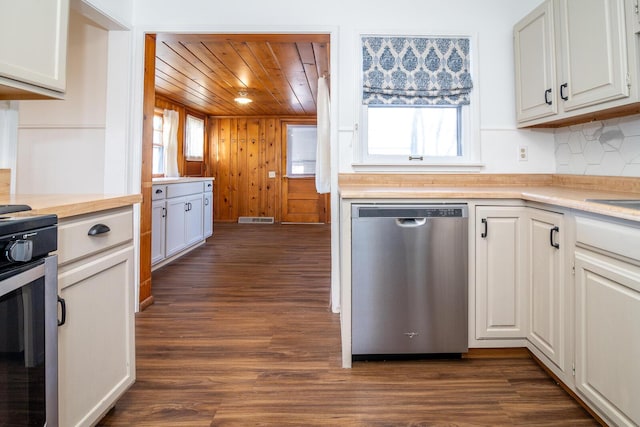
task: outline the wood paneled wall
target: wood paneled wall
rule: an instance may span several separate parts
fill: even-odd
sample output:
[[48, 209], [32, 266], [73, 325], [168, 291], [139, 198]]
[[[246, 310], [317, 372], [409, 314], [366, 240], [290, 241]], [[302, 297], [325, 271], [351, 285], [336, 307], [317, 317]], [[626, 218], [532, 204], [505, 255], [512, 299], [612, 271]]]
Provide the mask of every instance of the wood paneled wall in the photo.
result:
[[[214, 220], [232, 222], [237, 220], [239, 216], [273, 216], [276, 222], [281, 220], [281, 203], [280, 199], [282, 171], [281, 164], [281, 118], [237, 117], [239, 118], [210, 118], [210, 161], [211, 173], [215, 177], [214, 190]], [[275, 178], [268, 178], [269, 171], [275, 172]]]

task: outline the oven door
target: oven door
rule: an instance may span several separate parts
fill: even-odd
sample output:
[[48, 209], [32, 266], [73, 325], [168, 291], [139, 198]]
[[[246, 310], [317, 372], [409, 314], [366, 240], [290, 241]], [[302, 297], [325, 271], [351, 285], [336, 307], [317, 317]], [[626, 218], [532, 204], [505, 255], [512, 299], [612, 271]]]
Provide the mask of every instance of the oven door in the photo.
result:
[[53, 427], [58, 425], [57, 370], [57, 259], [55, 255], [3, 270], [0, 274], [0, 424], [4, 426], [44, 426]]

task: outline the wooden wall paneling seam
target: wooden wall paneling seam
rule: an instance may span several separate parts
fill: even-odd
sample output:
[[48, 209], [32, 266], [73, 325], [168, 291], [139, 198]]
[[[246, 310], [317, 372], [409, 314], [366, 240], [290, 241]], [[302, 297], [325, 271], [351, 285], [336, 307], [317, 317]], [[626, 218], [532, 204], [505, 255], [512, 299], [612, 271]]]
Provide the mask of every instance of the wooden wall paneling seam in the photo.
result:
[[264, 120], [257, 120], [258, 126], [258, 137], [257, 141], [258, 147], [258, 170], [257, 174], [258, 194], [258, 215], [263, 216], [267, 216], [266, 203], [268, 188], [268, 169], [266, 161], [266, 151], [265, 128], [266, 124]]
[[238, 213], [239, 216], [246, 216], [248, 203], [247, 197], [248, 193], [247, 155], [247, 148], [246, 144], [247, 134], [247, 118], [242, 118], [238, 120], [237, 130], [238, 152], [238, 168], [236, 168], [238, 180], [238, 191], [237, 195]]
[[239, 179], [238, 172], [240, 163], [239, 159], [238, 126], [239, 119], [230, 119], [230, 166], [229, 170], [230, 184], [230, 194], [231, 214], [229, 219], [237, 218], [240, 215], [239, 210], [238, 194], [239, 188]]
[[260, 132], [260, 121], [252, 118], [248, 120], [247, 129], [247, 155], [248, 187], [247, 200], [248, 198], [248, 216], [260, 216], [260, 198], [259, 169], [260, 171], [259, 162], [260, 158], [259, 154], [260, 148], [259, 142]]

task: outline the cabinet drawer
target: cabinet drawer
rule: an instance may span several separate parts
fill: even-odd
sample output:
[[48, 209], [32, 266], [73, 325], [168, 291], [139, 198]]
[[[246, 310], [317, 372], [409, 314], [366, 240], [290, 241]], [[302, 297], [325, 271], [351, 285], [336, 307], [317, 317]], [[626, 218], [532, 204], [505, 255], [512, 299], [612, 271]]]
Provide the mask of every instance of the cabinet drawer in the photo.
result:
[[204, 185], [202, 181], [196, 181], [198, 182], [193, 182], [173, 184], [169, 185], [167, 189], [167, 198], [179, 197], [198, 193], [202, 193], [204, 189]]
[[153, 185], [152, 188], [152, 200], [159, 200], [164, 199], [166, 198], [167, 190], [167, 186], [165, 185]]
[[640, 246], [638, 243], [640, 240], [640, 228], [625, 225], [596, 219], [576, 217], [576, 240], [578, 245], [582, 244], [597, 248], [635, 260], [640, 261]]
[[[97, 213], [61, 221], [58, 230], [58, 265], [63, 265], [80, 258], [92, 255], [131, 240], [133, 236], [132, 226], [133, 222], [133, 215], [130, 207], [125, 210], [119, 210]], [[93, 229], [103, 228], [95, 236], [88, 233]], [[108, 231], [99, 225], [108, 227]]]

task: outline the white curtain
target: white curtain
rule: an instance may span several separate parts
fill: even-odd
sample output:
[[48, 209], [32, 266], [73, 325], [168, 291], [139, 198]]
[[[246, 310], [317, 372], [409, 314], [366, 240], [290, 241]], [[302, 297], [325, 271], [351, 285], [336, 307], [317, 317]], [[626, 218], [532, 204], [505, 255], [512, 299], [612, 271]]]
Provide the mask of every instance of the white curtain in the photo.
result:
[[165, 177], [179, 177], [178, 162], [178, 129], [179, 115], [177, 111], [164, 109], [163, 114], [163, 143], [165, 151]]
[[330, 184], [331, 180], [330, 169], [330, 100], [328, 84], [325, 77], [318, 78], [318, 95], [317, 118], [317, 138], [316, 169], [315, 176], [317, 193], [330, 193]]

